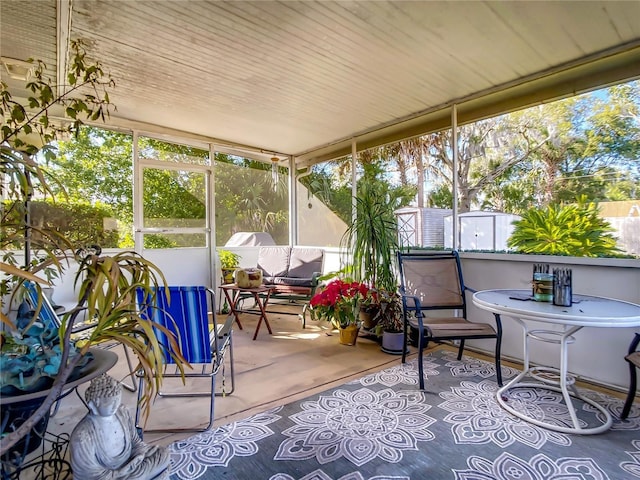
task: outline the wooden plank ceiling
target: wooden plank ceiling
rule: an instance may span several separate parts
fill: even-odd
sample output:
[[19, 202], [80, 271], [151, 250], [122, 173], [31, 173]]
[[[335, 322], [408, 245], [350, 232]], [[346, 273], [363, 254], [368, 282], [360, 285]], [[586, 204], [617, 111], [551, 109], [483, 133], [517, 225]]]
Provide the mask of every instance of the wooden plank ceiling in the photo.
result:
[[[133, 0], [1, 0], [0, 4], [1, 56], [20, 59], [42, 58], [56, 77], [58, 44], [66, 48], [67, 38], [85, 40], [90, 58], [99, 60], [118, 83], [111, 97], [117, 108], [108, 122], [113, 125], [191, 138], [232, 148], [246, 146], [266, 154], [293, 155], [300, 166], [350, 152], [351, 137], [363, 148], [448, 126], [451, 105], [456, 102], [462, 122], [640, 76], [640, 1], [558, 1], [554, 2], [502, 1], [447, 2], [443, 1], [276, 1]], [[16, 88], [3, 70], [1, 79]]]

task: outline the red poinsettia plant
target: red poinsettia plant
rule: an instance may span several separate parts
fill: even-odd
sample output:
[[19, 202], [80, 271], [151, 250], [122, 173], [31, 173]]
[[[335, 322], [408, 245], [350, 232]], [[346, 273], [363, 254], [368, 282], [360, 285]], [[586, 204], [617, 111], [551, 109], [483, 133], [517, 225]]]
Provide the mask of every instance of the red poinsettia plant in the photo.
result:
[[335, 321], [341, 328], [358, 322], [360, 305], [370, 299], [373, 293], [366, 284], [358, 282], [351, 282], [340, 279], [335, 279], [329, 283], [319, 292], [314, 295], [310, 301], [312, 319], [318, 320]]

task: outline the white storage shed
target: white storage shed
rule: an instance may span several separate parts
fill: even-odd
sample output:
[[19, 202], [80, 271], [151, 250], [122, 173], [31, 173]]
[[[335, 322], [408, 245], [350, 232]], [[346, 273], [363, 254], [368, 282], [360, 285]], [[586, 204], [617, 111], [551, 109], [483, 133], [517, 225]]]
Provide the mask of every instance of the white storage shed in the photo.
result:
[[451, 209], [407, 207], [395, 211], [398, 223], [398, 232], [400, 245], [404, 247], [411, 246], [425, 246], [442, 247], [444, 244], [444, 218], [452, 213]]
[[[490, 212], [477, 211], [458, 214], [460, 241], [460, 250], [482, 250], [493, 251], [508, 250], [507, 244], [507, 240], [513, 231], [514, 227], [511, 223], [522, 218], [517, 215], [498, 212]], [[452, 215], [448, 215], [444, 219], [445, 241], [445, 248], [454, 248], [453, 235]]]

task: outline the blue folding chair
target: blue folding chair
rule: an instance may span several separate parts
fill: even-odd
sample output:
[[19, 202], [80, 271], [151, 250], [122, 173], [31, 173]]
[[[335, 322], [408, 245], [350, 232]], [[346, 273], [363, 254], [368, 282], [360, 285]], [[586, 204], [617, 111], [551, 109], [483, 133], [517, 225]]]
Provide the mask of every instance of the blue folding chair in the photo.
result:
[[[228, 316], [223, 324], [216, 323], [215, 306], [215, 292], [203, 286], [170, 286], [154, 289], [154, 295], [145, 295], [144, 290], [137, 290], [137, 296], [141, 317], [164, 327], [175, 335], [181, 354], [192, 366], [201, 365], [200, 371], [180, 373], [170, 353], [171, 347], [166, 334], [158, 328], [154, 328], [158, 341], [165, 349], [163, 378], [210, 378], [211, 382], [210, 389], [206, 391], [190, 392], [158, 392], [161, 397], [210, 397], [209, 420], [205, 428], [196, 427], [162, 428], [145, 431], [151, 432], [204, 431], [212, 428], [214, 420], [214, 396], [231, 395], [234, 390], [234, 370], [232, 336], [233, 316]], [[216, 394], [216, 375], [221, 371], [224, 379], [224, 365], [227, 350], [229, 354], [231, 389]], [[136, 427], [142, 436], [143, 430], [139, 423], [141, 407], [141, 394], [143, 390], [143, 379], [141, 375], [136, 413]], [[173, 364], [174, 373], [168, 371]]]
[[23, 284], [26, 294], [25, 299], [33, 311], [37, 312], [38, 318], [43, 325], [48, 328], [59, 328], [61, 325], [61, 321], [56, 311], [47, 298], [38, 288], [33, 282], [25, 281]]
[[[46, 328], [58, 328], [62, 325], [62, 321], [58, 314], [47, 298], [38, 288], [33, 282], [26, 281], [23, 283], [26, 293], [25, 300], [37, 314], [40, 321]], [[121, 382], [124, 388], [132, 392], [136, 392], [137, 387], [133, 377], [134, 369], [128, 349], [126, 345], [122, 345], [130, 374], [128, 375], [131, 379], [131, 385], [126, 384]], [[78, 325], [74, 325], [72, 329], [72, 338], [81, 338], [83, 334], [96, 326], [89, 321]], [[102, 349], [110, 349], [115, 347], [120, 344], [116, 342], [106, 342], [98, 346]]]

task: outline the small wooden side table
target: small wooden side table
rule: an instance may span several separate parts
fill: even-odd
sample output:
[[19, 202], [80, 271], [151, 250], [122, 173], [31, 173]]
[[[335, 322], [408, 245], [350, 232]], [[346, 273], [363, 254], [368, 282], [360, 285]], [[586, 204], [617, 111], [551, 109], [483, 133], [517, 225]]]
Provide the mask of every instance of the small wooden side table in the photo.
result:
[[[271, 288], [265, 286], [261, 286], [256, 288], [246, 288], [240, 287], [236, 284], [226, 284], [219, 287], [223, 292], [229, 304], [230, 309], [240, 330], [242, 330], [242, 327], [239, 316], [240, 313], [252, 314], [260, 316], [254, 333], [253, 340], [256, 340], [260, 328], [263, 320], [268, 330], [269, 334], [273, 334], [267, 318], [266, 309], [271, 293]], [[243, 310], [238, 308], [238, 302], [242, 299], [250, 296], [254, 299], [259, 311], [249, 310]]]

